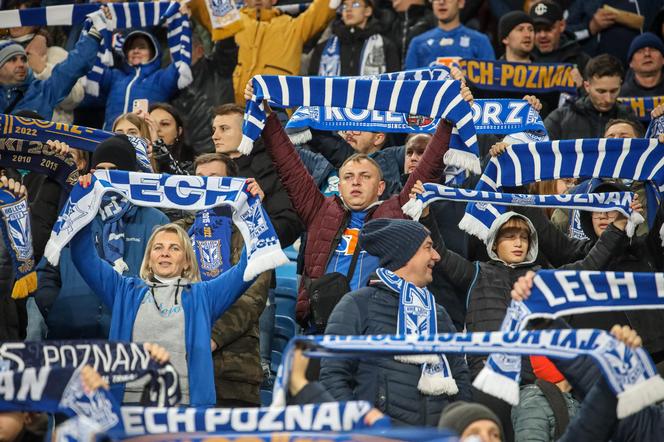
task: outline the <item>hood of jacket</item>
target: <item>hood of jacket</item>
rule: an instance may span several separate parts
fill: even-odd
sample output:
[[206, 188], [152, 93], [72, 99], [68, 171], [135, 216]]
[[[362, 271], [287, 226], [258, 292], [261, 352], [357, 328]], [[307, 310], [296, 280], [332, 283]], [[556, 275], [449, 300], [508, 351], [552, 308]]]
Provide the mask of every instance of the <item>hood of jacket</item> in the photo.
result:
[[382, 28], [380, 22], [374, 18], [370, 18], [367, 23], [364, 29], [356, 27], [347, 27], [342, 20], [337, 20], [332, 24], [332, 33], [337, 36], [342, 43], [352, 43], [360, 41], [363, 42], [373, 35], [381, 32]]
[[[598, 179], [589, 180], [589, 183], [577, 186], [573, 191], [573, 193], [593, 193], [616, 192], [626, 192], [630, 190], [620, 182], [604, 182]], [[597, 241], [598, 237], [594, 230], [592, 222], [592, 212], [583, 210], [579, 214], [581, 227], [585, 235], [593, 242]]]
[[137, 30], [129, 33], [125, 39], [125, 41], [122, 46], [123, 55], [127, 53], [128, 45], [133, 38], [141, 37], [145, 38], [152, 46], [155, 55], [149, 60], [139, 66], [130, 66], [127, 62], [126, 54], [123, 58], [124, 64], [123, 66], [124, 70], [130, 71], [139, 67], [143, 69], [142, 74], [148, 74], [160, 69], [161, 65], [161, 52], [159, 43], [153, 35], [145, 31]]
[[[496, 218], [491, 227], [486, 241], [487, 253], [491, 260], [500, 262], [510, 267], [518, 267], [534, 263], [538, 254], [538, 236], [533, 224], [527, 217], [515, 212], [509, 211]], [[516, 217], [524, 220], [527, 224], [529, 228], [529, 247], [524, 261], [518, 264], [508, 264], [499, 258], [497, 254], [493, 251], [493, 247], [500, 229], [503, 225], [513, 217]]]

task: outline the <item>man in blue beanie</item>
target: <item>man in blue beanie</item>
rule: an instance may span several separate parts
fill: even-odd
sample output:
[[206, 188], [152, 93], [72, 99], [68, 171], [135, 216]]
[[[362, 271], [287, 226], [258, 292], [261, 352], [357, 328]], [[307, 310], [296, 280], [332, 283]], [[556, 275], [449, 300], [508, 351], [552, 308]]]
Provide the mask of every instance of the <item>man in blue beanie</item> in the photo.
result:
[[[454, 325], [444, 308], [436, 303], [427, 285], [433, 281], [432, 271], [441, 256], [434, 249], [429, 230], [416, 221], [381, 218], [366, 222], [359, 235], [359, 247], [379, 259], [379, 266], [366, 287], [347, 293], [335, 307], [329, 319], [325, 333], [336, 335], [383, 335], [387, 334], [422, 335], [455, 331]], [[324, 359], [321, 363], [320, 380], [328, 392], [338, 401], [365, 400], [370, 402], [398, 425], [435, 426], [443, 409], [450, 403], [457, 400], [468, 400], [471, 396], [468, 367], [463, 356], [450, 354], [430, 357], [424, 355], [361, 359]]]
[[629, 69], [626, 75], [625, 80], [622, 86], [620, 96], [629, 97], [642, 96], [646, 97], [664, 95], [664, 84], [662, 72], [664, 65], [664, 42], [653, 33], [647, 32], [640, 35], [633, 40], [630, 46], [628, 53]]

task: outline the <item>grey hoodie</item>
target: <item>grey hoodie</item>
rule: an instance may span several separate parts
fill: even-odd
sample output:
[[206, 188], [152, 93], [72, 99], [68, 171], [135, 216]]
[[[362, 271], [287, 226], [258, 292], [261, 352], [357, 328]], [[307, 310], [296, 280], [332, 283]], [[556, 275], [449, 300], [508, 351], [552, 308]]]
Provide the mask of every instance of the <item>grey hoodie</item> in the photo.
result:
[[[510, 267], [514, 268], [527, 265], [534, 263], [537, 258], [538, 250], [538, 236], [535, 228], [529, 218], [512, 211], [508, 211], [496, 218], [491, 227], [486, 242], [487, 252], [491, 260], [498, 261]], [[525, 221], [529, 228], [529, 246], [524, 262], [517, 264], [508, 264], [501, 260], [493, 250], [494, 244], [499, 231], [502, 226], [513, 217], [517, 217]]]

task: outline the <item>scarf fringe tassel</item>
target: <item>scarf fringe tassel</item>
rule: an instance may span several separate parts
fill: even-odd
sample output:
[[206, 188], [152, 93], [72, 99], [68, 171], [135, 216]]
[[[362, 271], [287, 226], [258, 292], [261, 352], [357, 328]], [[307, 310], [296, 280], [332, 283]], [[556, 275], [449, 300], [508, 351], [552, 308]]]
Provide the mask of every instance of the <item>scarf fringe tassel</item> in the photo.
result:
[[482, 171], [481, 170], [479, 158], [475, 154], [457, 149], [450, 149], [444, 154], [444, 158], [445, 165], [457, 167], [467, 170], [476, 175], [480, 175]]
[[18, 279], [15, 283], [11, 295], [12, 299], [21, 299], [26, 297], [30, 294], [36, 291], [37, 287], [37, 275], [35, 271], [33, 271]]
[[486, 242], [488, 235], [488, 229], [481, 223], [467, 213], [465, 213], [458, 225], [460, 229], [470, 234], [475, 236], [485, 242]]
[[477, 376], [473, 383], [474, 387], [486, 393], [503, 400], [514, 406], [519, 403], [519, 384], [509, 377], [503, 375], [484, 367]]
[[277, 249], [269, 252], [256, 251], [251, 260], [247, 264], [243, 277], [244, 281], [250, 281], [262, 273], [266, 271], [272, 270], [282, 265], [289, 263], [289, 259], [281, 249]]
[[459, 392], [458, 387], [454, 379], [450, 377], [445, 377], [439, 373], [437, 374], [432, 374], [423, 372], [419, 380], [417, 388], [421, 392], [428, 395], [437, 396], [444, 394], [451, 395], [455, 395]]
[[311, 131], [307, 129], [303, 131], [293, 132], [289, 132], [288, 135], [293, 145], [301, 145], [306, 143], [313, 138]]
[[642, 382], [641, 382], [617, 395], [618, 402], [617, 405], [617, 417], [621, 419], [638, 412], [643, 409], [664, 399], [664, 380], [658, 374]]

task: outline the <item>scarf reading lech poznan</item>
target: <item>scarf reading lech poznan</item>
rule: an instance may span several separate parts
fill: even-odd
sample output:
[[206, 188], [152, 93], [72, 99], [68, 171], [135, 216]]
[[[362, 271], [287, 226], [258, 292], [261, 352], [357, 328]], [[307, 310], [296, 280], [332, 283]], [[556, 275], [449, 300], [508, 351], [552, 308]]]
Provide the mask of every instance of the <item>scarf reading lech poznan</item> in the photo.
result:
[[282, 107], [313, 106], [335, 107], [396, 112], [450, 120], [455, 126], [463, 143], [462, 146], [452, 146], [445, 155], [446, 164], [467, 169], [476, 174], [480, 173], [476, 135], [470, 106], [461, 96], [461, 84], [454, 80], [411, 80], [410, 78], [424, 78], [436, 75], [436, 71], [423, 70], [414, 72], [396, 73], [382, 76], [378, 79], [365, 79], [361, 77], [329, 77], [255, 76], [252, 80], [254, 94], [246, 105], [243, 127], [243, 137], [238, 150], [244, 154], [250, 154], [254, 142], [264, 128], [266, 117], [263, 101]]
[[634, 193], [630, 192], [618, 192], [579, 194], [545, 195], [513, 194], [490, 192], [449, 187], [433, 183], [425, 183], [423, 194], [418, 194], [416, 199], [410, 200], [402, 207], [404, 213], [417, 221], [420, 217], [423, 209], [433, 202], [443, 200], [467, 202], [479, 205], [517, 206], [571, 209], [595, 212], [606, 212], [616, 210], [628, 219], [626, 231], [629, 237], [633, 236], [636, 226], [645, 220], [638, 212], [634, 212], [631, 207]]
[[98, 212], [103, 196], [109, 192], [117, 193], [136, 206], [171, 208], [192, 211], [204, 210], [219, 206], [230, 206], [233, 210], [233, 221], [242, 234], [247, 252], [247, 265], [243, 279], [248, 282], [261, 273], [288, 262], [288, 259], [283, 252], [271, 222], [258, 197], [251, 196], [246, 189], [246, 180], [241, 178], [186, 176], [119, 171], [111, 171], [97, 170], [94, 175], [91, 185], [84, 189], [81, 185], [76, 185], [53, 228], [44, 255], [53, 265], [57, 265], [62, 248], [86, 225], [93, 220]]
[[284, 351], [275, 382], [273, 404], [278, 404], [285, 401], [295, 346], [304, 346], [305, 356], [323, 358], [353, 358], [384, 357], [388, 355], [445, 354], [485, 354], [498, 351], [514, 355], [539, 355], [562, 359], [573, 359], [582, 355], [590, 356], [598, 365], [610, 388], [618, 398], [617, 414], [620, 419], [634, 413], [664, 398], [664, 381], [659, 376], [652, 360], [643, 348], [631, 349], [604, 331], [588, 329], [564, 329], [502, 332], [448, 333], [433, 335], [406, 336], [402, 335], [358, 336], [325, 335], [321, 336], [298, 336], [292, 339]]
[[[569, 140], [534, 142], [523, 144], [514, 144], [508, 147], [503, 154], [491, 158], [482, 175], [475, 189], [479, 191], [498, 192], [504, 187], [515, 187], [538, 181], [565, 178], [618, 178], [639, 181], [653, 182], [660, 191], [664, 190], [664, 150], [655, 139], [579, 139]], [[507, 209], [486, 204], [468, 204], [466, 212], [459, 225], [460, 228], [485, 240], [495, 219]]]
[[[538, 272], [534, 279], [531, 293], [527, 300], [520, 302], [513, 301], [507, 312], [501, 328], [502, 333], [523, 330], [530, 319], [538, 318], [556, 318], [569, 315], [595, 312], [652, 309], [664, 309], [664, 273], [632, 273], [588, 271], [546, 270]], [[518, 402], [521, 365], [521, 358], [510, 354], [492, 353], [473, 384], [476, 388], [500, 398], [515, 406]], [[637, 411], [650, 404], [664, 399], [664, 380], [644, 366], [637, 371], [628, 373], [619, 371], [614, 372], [614, 379], [608, 378], [610, 382], [626, 382], [638, 376], [645, 378], [637, 387], [618, 391], [618, 417], [622, 418]], [[621, 358], [617, 348], [606, 348], [607, 354], [615, 358]], [[635, 351], [647, 356], [643, 349], [639, 348]]]

